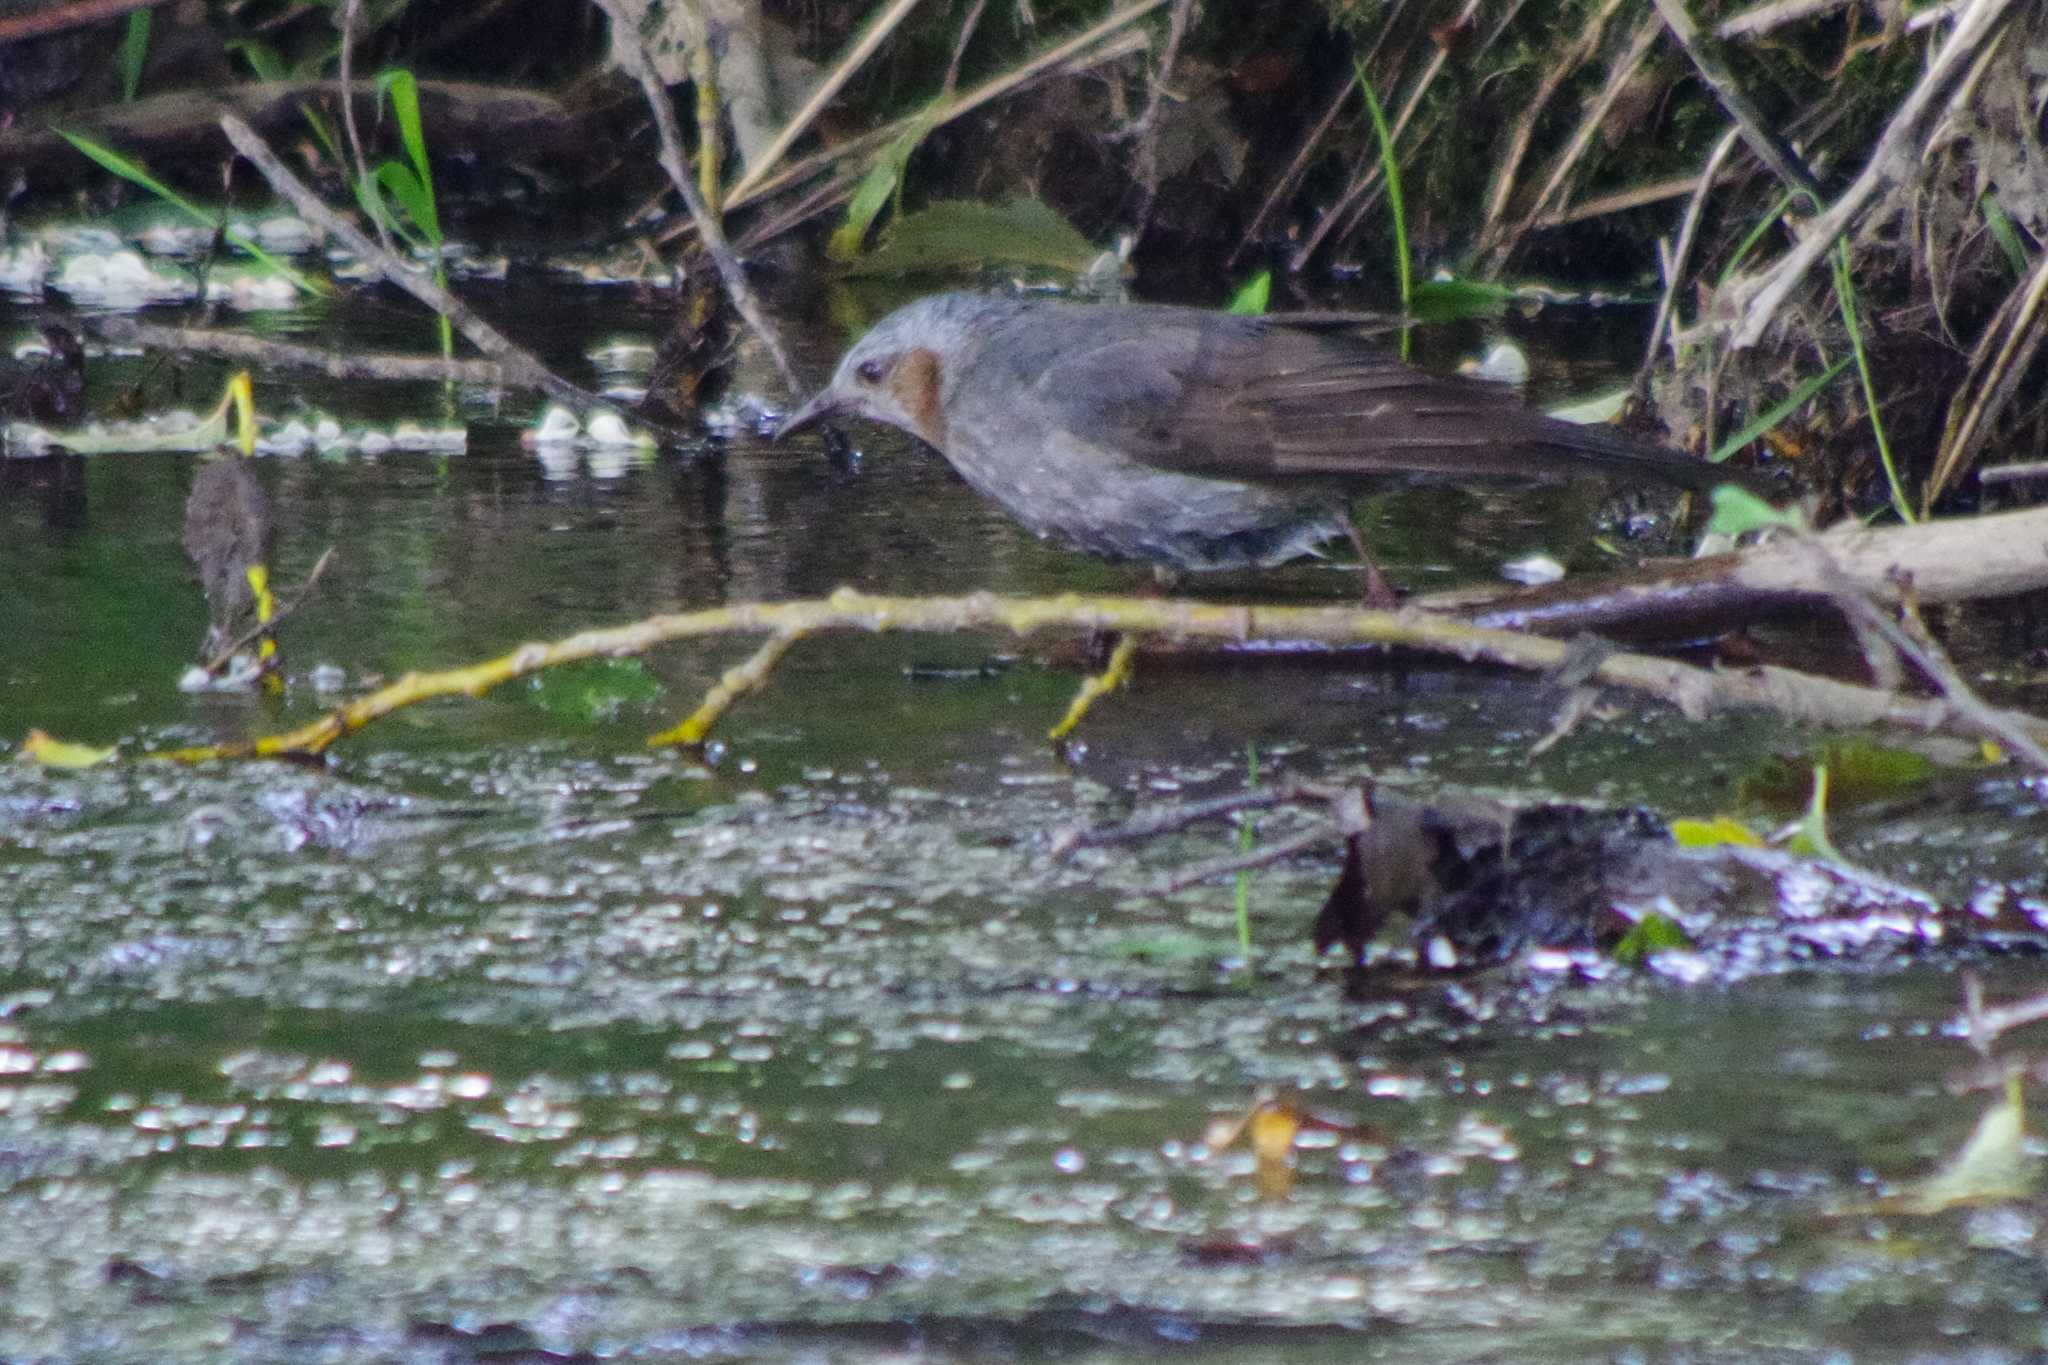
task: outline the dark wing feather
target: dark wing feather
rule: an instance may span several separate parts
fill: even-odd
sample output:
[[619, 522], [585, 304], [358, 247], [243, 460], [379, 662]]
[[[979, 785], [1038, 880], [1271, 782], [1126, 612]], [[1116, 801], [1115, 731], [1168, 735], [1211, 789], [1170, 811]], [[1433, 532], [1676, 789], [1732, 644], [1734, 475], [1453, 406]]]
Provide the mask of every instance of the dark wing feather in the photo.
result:
[[1596, 473], [1705, 488], [1730, 477], [1717, 467], [1639, 441], [1612, 427], [1564, 422], [1534, 410], [1504, 385], [1423, 372], [1351, 337], [1298, 330], [1274, 321], [1181, 313], [1174, 321], [1135, 335], [1118, 328], [1046, 373], [1046, 394], [1074, 416], [1077, 431], [1156, 467], [1213, 477], [1251, 480], [1363, 478], [1400, 472], [1454, 478], [1520, 478]]

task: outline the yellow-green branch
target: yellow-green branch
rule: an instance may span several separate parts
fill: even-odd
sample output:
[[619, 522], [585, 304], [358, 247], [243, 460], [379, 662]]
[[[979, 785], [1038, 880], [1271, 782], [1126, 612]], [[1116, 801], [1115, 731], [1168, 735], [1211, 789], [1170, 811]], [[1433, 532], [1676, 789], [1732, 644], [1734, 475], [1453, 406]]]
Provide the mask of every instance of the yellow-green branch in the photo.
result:
[[[243, 742], [165, 752], [159, 756], [183, 761], [321, 754], [333, 743], [404, 707], [444, 696], [475, 696], [546, 668], [590, 659], [631, 656], [673, 641], [728, 635], [767, 634], [778, 638], [721, 682], [705, 705], [723, 707], [758, 683], [795, 638], [830, 630], [936, 633], [994, 629], [1015, 633], [1110, 631], [1179, 642], [1305, 641], [1335, 646], [1393, 646], [1524, 670], [1554, 670], [1567, 656], [1565, 642], [1467, 624], [1417, 611], [1379, 611], [1340, 606], [1253, 606], [1143, 598], [1070, 595], [1012, 599], [988, 594], [922, 598], [875, 596], [843, 589], [826, 598], [780, 603], [749, 603], [652, 617], [617, 627], [585, 631], [551, 643], [528, 643], [496, 659], [441, 672], [413, 673], [295, 730]], [[1880, 725], [1973, 735], [1979, 731], [1946, 700], [1912, 698], [1772, 667], [1718, 671], [1640, 654], [1616, 653], [1603, 660], [1592, 681], [1658, 698], [1697, 718], [1728, 706], [1769, 708], [1796, 720], [1836, 726]], [[2004, 713], [2031, 734], [2048, 739], [2048, 723], [2021, 713]]]

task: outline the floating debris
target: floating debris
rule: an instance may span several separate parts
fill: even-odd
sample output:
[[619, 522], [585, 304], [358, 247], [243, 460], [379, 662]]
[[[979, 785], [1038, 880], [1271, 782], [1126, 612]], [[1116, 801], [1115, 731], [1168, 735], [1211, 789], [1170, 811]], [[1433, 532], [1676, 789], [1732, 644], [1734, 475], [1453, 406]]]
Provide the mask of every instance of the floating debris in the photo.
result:
[[1530, 374], [1530, 366], [1526, 353], [1511, 340], [1495, 341], [1478, 361], [1466, 361], [1459, 366], [1459, 372], [1479, 379], [1519, 386], [1526, 384]]
[[1532, 586], [1558, 582], [1566, 576], [1566, 569], [1559, 561], [1549, 555], [1537, 553], [1502, 564], [1500, 572], [1504, 578], [1515, 583]]
[[42, 293], [51, 268], [51, 254], [41, 241], [31, 241], [23, 245], [0, 252], [0, 291], [32, 297]]
[[108, 253], [86, 253], [67, 257], [50, 288], [71, 298], [74, 302], [115, 309], [133, 309], [157, 303], [190, 301], [198, 296], [198, 285], [186, 272], [152, 265], [134, 250], [118, 249]]

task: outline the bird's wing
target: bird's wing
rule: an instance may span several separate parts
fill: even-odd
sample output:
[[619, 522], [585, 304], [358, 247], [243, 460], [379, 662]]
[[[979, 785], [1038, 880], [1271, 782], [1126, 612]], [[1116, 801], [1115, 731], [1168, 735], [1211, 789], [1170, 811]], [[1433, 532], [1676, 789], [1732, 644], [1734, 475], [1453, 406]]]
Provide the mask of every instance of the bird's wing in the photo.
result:
[[1525, 405], [1512, 389], [1484, 381], [1428, 374], [1352, 337], [1214, 315], [1143, 334], [1105, 335], [1046, 371], [1042, 395], [1062, 409], [1077, 432], [1156, 467], [1219, 478], [1327, 480], [1395, 473], [1514, 478], [1594, 471], [1706, 487], [1727, 477], [1713, 466], [1636, 440], [1612, 427], [1563, 422]]

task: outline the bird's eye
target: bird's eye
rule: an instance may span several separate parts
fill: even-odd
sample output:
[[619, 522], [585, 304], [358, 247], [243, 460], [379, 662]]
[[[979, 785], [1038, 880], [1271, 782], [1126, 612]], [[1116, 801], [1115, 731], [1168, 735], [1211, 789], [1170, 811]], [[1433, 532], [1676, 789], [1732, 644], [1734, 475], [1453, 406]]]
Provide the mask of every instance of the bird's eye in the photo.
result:
[[857, 377], [863, 382], [871, 385], [881, 383], [888, 370], [888, 366], [883, 360], [871, 359], [859, 365], [856, 371]]

